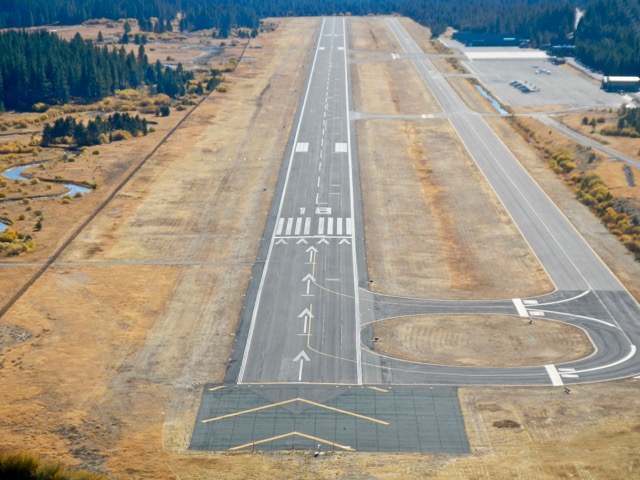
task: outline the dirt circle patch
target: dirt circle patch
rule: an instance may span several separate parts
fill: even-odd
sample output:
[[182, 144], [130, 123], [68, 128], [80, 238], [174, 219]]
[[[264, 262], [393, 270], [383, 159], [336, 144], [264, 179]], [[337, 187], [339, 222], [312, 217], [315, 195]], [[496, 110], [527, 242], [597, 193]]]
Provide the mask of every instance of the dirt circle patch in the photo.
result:
[[531, 325], [528, 319], [505, 315], [426, 315], [390, 319], [377, 322], [373, 325], [374, 336], [380, 340], [374, 343], [374, 350], [379, 353], [400, 359], [443, 365], [495, 367], [517, 367], [566, 362], [590, 355], [593, 351], [593, 346], [585, 332], [578, 328], [554, 321], [535, 319]]

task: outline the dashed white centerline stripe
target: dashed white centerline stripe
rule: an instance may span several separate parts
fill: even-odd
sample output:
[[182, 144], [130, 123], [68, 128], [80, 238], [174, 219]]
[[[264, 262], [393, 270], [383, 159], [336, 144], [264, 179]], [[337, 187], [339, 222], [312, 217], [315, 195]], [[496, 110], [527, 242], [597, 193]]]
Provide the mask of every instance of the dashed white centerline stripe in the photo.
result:
[[561, 377], [556, 368], [554, 365], [545, 365], [545, 368], [551, 380], [553, 386], [563, 386], [564, 384]]

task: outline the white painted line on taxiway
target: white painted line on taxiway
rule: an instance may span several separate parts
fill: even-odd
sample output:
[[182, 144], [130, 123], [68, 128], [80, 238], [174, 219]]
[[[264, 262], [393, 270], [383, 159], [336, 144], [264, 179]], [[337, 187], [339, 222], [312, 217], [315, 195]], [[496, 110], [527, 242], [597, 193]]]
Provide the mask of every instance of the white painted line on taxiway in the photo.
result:
[[554, 365], [545, 365], [545, 368], [550, 378], [553, 385], [554, 386], [563, 386], [564, 384], [561, 377], [556, 368]]
[[512, 300], [517, 311], [520, 317], [527, 317], [529, 316], [527, 311], [521, 299], [519, 298], [514, 298]]

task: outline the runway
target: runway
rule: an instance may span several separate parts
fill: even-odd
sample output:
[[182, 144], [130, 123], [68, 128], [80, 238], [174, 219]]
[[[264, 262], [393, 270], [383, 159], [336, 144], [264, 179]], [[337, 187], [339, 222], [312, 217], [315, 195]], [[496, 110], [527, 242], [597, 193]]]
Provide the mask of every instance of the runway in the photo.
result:
[[294, 127], [280, 184], [280, 196], [273, 209], [265, 236], [266, 251], [263, 269], [255, 274], [249, 293], [242, 325], [247, 326], [246, 347], [234, 350], [241, 365], [226, 378], [239, 384], [278, 383], [361, 384], [359, 300], [356, 233], [361, 216], [355, 205], [354, 178], [355, 173], [350, 120], [350, 94], [346, 40], [346, 21], [342, 19], [325, 19], [322, 23], [308, 79]]

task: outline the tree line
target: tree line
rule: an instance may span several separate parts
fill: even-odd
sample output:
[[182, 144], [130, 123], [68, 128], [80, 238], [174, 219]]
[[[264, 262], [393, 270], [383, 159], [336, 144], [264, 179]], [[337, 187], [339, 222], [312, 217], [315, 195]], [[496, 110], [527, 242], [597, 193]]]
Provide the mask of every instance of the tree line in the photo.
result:
[[141, 85], [153, 85], [158, 93], [165, 93], [172, 97], [183, 95], [187, 84], [193, 77], [193, 73], [184, 71], [180, 65], [177, 69], [165, 68], [159, 61], [154, 65], [149, 64], [143, 45], [139, 46], [137, 55], [133, 52], [127, 53], [124, 47], [110, 49], [106, 46], [99, 47], [82, 39], [78, 33], [70, 42], [61, 39], [55, 34], [45, 32], [5, 31], [0, 34], [0, 109], [30, 110], [36, 103], [57, 104], [67, 103], [71, 98], [87, 100], [97, 100], [114, 93], [116, 89], [135, 88]]
[[601, 71], [606, 75], [640, 75], [640, 0], [592, 0], [578, 26], [575, 36], [575, 42], [576, 54], [584, 63]]
[[128, 132], [131, 136], [148, 135], [147, 121], [138, 115], [134, 117], [128, 114], [115, 113], [104, 118], [99, 115], [94, 120], [90, 120], [85, 127], [84, 122], [79, 122], [73, 117], [69, 116], [57, 119], [52, 126], [47, 123], [43, 129], [41, 144], [44, 148], [54, 144], [65, 144], [79, 147], [102, 144], [121, 139], [122, 135], [114, 137], [114, 132]]
[[[180, 19], [176, 26], [182, 31], [216, 29], [221, 37], [226, 37], [232, 28], [243, 27], [257, 29], [260, 19], [272, 16], [307, 16], [341, 14], [361, 15], [398, 13], [409, 17], [430, 28], [434, 35], [440, 35], [448, 25], [458, 30], [485, 33], [513, 34], [530, 39], [533, 45], [575, 43], [577, 56], [586, 63], [609, 74], [638, 74], [640, 70], [640, 0], [379, 0], [261, 0], [109, 0], [3, 0], [0, 4], [0, 28], [55, 24], [76, 24], [94, 18], [136, 18], [143, 31], [163, 32], [174, 28], [172, 19]], [[575, 7], [587, 9], [577, 29], [574, 33]]]

